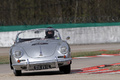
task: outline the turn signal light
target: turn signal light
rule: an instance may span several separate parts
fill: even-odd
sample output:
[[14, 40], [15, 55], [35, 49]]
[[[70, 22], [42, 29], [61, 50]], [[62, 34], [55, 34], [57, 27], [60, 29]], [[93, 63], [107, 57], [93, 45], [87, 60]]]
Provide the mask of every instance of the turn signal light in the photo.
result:
[[19, 63], [22, 61], [18, 60], [16, 61]]
[[65, 54], [64, 57], [65, 58], [66, 58]]

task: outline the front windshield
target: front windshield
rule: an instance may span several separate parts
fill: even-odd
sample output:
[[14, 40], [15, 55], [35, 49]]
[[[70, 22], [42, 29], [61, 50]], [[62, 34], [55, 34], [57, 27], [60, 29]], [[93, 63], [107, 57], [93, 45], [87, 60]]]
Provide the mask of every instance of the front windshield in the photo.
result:
[[[51, 30], [42, 29], [39, 29], [35, 30], [30, 30], [19, 33], [17, 36], [16, 42], [21, 42], [28, 41], [35, 40], [38, 39], [36, 40], [47, 39], [61, 39], [59, 34], [57, 30]], [[52, 33], [50, 32], [52, 31]], [[50, 33], [50, 34], [49, 35], [49, 33]], [[52, 36], [51, 37], [51, 35], [52, 35]]]

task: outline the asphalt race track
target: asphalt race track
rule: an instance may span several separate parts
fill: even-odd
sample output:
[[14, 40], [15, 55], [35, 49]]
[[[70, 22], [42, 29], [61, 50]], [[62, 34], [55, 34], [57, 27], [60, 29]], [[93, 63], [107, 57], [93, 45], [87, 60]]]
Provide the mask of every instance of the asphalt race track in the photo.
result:
[[[87, 58], [73, 59], [72, 66], [71, 65], [72, 69], [72, 70], [70, 74], [66, 74], [60, 73], [58, 69], [53, 69], [37, 71], [29, 72], [24, 71], [22, 75], [23, 76], [17, 77], [15, 77], [10, 69], [8, 64], [0, 65], [0, 80], [120, 80], [120, 74], [87, 74], [77, 72], [84, 68], [96, 66], [101, 65], [107, 64], [120, 63], [120, 56], [108, 56], [106, 57], [99, 57]], [[120, 49], [120, 44], [105, 44], [107, 45], [103, 44], [100, 44], [96, 45], [77, 45], [78, 50], [76, 50], [76, 45], [72, 46], [72, 50], [76, 51], [80, 50], [78, 51], [84, 51], [86, 47], [86, 51], [90, 50], [91, 51], [92, 51], [92, 49], [96, 50], [100, 50], [104, 48], [105, 49], [113, 50], [113, 46], [114, 48], [114, 50]], [[3, 51], [7, 55], [8, 53], [5, 52], [8, 52], [9, 50], [9, 48], [1, 48], [0, 51], [1, 55], [5, 55], [1, 51]], [[85, 48], [83, 50], [79, 49], [81, 48]], [[105, 48], [104, 47], [104, 46], [109, 46]], [[89, 48], [90, 46], [90, 49]], [[96, 46], [96, 49], [95, 48]]]

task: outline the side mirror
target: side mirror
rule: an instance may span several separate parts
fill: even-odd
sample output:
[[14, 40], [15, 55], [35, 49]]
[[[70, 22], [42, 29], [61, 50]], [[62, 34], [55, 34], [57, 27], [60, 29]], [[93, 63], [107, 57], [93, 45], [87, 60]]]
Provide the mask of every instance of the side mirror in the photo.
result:
[[70, 38], [69, 35], [66, 39], [67, 40], [71, 39]]

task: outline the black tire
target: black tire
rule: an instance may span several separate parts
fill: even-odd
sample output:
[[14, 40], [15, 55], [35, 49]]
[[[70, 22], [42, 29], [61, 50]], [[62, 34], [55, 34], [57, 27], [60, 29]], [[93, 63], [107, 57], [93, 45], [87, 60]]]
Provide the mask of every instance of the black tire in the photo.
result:
[[15, 76], [21, 76], [22, 73], [21, 70], [17, 70], [13, 69], [13, 72]]
[[71, 65], [70, 64], [68, 65], [59, 67], [60, 72], [64, 72], [65, 74], [69, 74], [71, 71]]
[[10, 59], [10, 66], [11, 70], [13, 70], [12, 61], [11, 60], [11, 56]]

